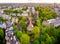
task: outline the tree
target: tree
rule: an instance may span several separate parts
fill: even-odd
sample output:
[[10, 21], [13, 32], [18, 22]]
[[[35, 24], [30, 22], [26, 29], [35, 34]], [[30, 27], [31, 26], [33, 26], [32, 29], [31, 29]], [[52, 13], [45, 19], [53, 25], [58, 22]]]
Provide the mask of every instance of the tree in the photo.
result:
[[41, 41], [41, 44], [45, 44], [45, 42], [43, 41]]
[[0, 17], [0, 21], [2, 22], [6, 22], [7, 20]]
[[7, 14], [8, 14], [8, 10], [4, 10], [4, 13]]
[[19, 20], [21, 20], [22, 16], [18, 16]]
[[24, 21], [22, 20], [20, 20], [21, 28], [22, 26], [22, 31], [26, 31], [27, 26], [26, 25]]
[[48, 7], [40, 7], [39, 12], [39, 18], [43, 20], [48, 20], [49, 19], [56, 18], [58, 15], [54, 12]]
[[26, 17], [22, 16], [21, 20], [25, 21], [26, 19]]
[[41, 23], [39, 18], [37, 21], [36, 19], [36, 25], [40, 28]]
[[15, 10], [12, 12], [16, 14], [16, 16], [17, 18], [17, 14], [20, 12], [17, 10]]
[[55, 27], [51, 27], [47, 29], [46, 32], [51, 36], [56, 37], [57, 33]]
[[49, 44], [53, 44], [52, 38], [47, 34], [45, 35], [47, 35], [46, 42], [44, 43]]
[[39, 27], [35, 26], [32, 31], [33, 35], [34, 33], [34, 38], [39, 38], [40, 31]]
[[18, 11], [21, 15], [23, 11], [21, 10]]
[[57, 13], [53, 12], [53, 15], [51, 15], [55, 18], [58, 16]]
[[56, 33], [56, 28], [52, 26], [53, 27], [49, 26], [42, 25], [42, 34], [40, 35], [40, 39], [39, 40], [41, 44], [55, 44], [57, 33], [56, 35], [57, 31]]
[[2, 28], [0, 28], [0, 44], [5, 44], [5, 39], [4, 41], [5, 36], [4, 38], [4, 33]]
[[51, 35], [52, 43], [53, 44], [57, 43], [56, 42], [56, 38], [55, 38], [52, 36]]
[[8, 10], [4, 10], [4, 13], [10, 15], [12, 15], [11, 12], [12, 14], [14, 10], [12, 9]]
[[30, 44], [30, 37], [26, 34], [22, 34], [22, 37], [20, 38], [21, 42], [21, 44]]
[[20, 39], [21, 35], [22, 37], [22, 32], [17, 30], [16, 29], [16, 33], [15, 33], [17, 38]]
[[31, 43], [33, 44], [39, 44], [39, 42], [40, 41], [36, 40]]
[[55, 43], [58, 44], [60, 44], [60, 27], [58, 27], [57, 31], [56, 29], [57, 33], [57, 39], [55, 39]]
[[45, 34], [40, 35], [39, 40], [40, 44], [44, 43], [45, 44], [45, 42], [47, 37], [46, 34], [48, 33], [43, 33]]
[[26, 6], [27, 7], [23, 7], [22, 10], [25, 11], [29, 8]]
[[54, 44], [55, 43], [55, 39], [52, 35], [51, 37], [46, 33], [41, 36], [40, 37], [39, 42], [40, 40], [40, 44]]
[[17, 26], [14, 22], [13, 26], [14, 30], [17, 30]]
[[27, 18], [23, 16], [19, 16], [19, 22], [21, 26], [22, 31], [25, 32], [27, 27], [25, 23], [25, 22]]
[[34, 7], [36, 11], [39, 11], [39, 7], [35, 7], [37, 6]]
[[0, 30], [0, 37], [3, 38], [4, 38], [4, 33], [1, 27]]

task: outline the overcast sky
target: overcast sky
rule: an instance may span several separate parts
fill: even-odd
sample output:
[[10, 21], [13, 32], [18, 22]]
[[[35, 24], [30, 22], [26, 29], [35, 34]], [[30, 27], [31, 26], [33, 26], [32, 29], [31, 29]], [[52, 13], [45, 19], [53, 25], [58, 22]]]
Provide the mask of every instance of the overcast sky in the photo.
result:
[[60, 0], [0, 0], [0, 3], [60, 3]]

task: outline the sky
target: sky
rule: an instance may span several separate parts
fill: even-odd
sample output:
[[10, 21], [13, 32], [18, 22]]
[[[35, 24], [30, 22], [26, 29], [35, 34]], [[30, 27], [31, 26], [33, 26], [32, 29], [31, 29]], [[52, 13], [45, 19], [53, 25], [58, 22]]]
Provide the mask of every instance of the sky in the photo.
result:
[[60, 3], [60, 0], [0, 0], [0, 3]]

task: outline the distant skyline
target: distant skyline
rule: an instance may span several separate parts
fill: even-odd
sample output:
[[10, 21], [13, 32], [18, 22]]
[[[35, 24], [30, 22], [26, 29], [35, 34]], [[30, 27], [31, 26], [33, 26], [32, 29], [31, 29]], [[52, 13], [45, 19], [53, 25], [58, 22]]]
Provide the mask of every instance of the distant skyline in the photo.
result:
[[60, 3], [60, 0], [0, 0], [0, 3]]
[[29, 7], [34, 6], [51, 6], [51, 7], [55, 5], [60, 6], [60, 3], [0, 3], [0, 7], [3, 6], [7, 6], [5, 7], [11, 6], [20, 7], [27, 6], [31, 6]]

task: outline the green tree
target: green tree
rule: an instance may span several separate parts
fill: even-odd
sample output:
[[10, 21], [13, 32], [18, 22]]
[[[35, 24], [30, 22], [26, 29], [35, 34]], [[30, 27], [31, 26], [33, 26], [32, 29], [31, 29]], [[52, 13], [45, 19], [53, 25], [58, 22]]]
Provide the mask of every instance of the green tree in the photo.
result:
[[23, 11], [21, 10], [18, 11], [21, 15]]
[[39, 38], [40, 31], [39, 27], [35, 26], [32, 31], [33, 35], [34, 33], [34, 38]]
[[41, 8], [36, 6], [34, 7], [36, 11], [39, 11], [39, 8]]
[[21, 35], [22, 37], [22, 32], [21, 31], [17, 31], [17, 29], [15, 33], [17, 38], [20, 39]]
[[26, 6], [27, 7], [23, 7], [22, 10], [25, 11], [29, 8]]
[[20, 20], [20, 24], [21, 24], [22, 31], [26, 31], [26, 27], [27, 29], [26, 25], [23, 20]]
[[40, 29], [41, 23], [40, 19], [39, 18], [37, 21], [36, 19], [36, 24]]
[[17, 26], [14, 22], [13, 26], [14, 30], [17, 30]]
[[18, 16], [19, 20], [21, 20], [22, 16]]
[[39, 44], [39, 42], [40, 41], [36, 40], [31, 43], [33, 44]]
[[9, 14], [9, 11], [8, 10], [4, 10], [5, 15], [6, 14]]
[[55, 27], [51, 27], [46, 30], [49, 35], [55, 37], [56, 37], [57, 33]]
[[30, 37], [26, 34], [22, 34], [22, 37], [20, 38], [21, 42], [21, 44], [30, 44]]
[[4, 33], [1, 27], [0, 30], [0, 37], [3, 38], [4, 38]]
[[45, 35], [47, 35], [46, 42], [44, 43], [49, 44], [53, 44], [52, 38], [47, 34]]
[[60, 44], [60, 27], [58, 27], [57, 31], [56, 29], [57, 33], [57, 39], [55, 39], [55, 43], [58, 44]]
[[0, 17], [0, 21], [2, 22], [6, 22], [7, 20]]
[[2, 28], [0, 28], [0, 44], [5, 44], [4, 36], [4, 32]]
[[[40, 39], [39, 40], [41, 44], [51, 44], [55, 44], [57, 34], [55, 33], [57, 33], [55, 27], [53, 27], [42, 25], [42, 34], [40, 35]], [[43, 42], [44, 43], [42, 43], [42, 42]]]
[[17, 10], [15, 10], [12, 12], [16, 14], [16, 16], [17, 18], [17, 14], [20, 12]]
[[54, 12], [48, 7], [40, 7], [39, 12], [39, 18], [43, 20], [48, 20], [49, 19], [56, 18], [58, 15]]
[[14, 10], [12, 9], [8, 10], [4, 10], [4, 13], [9, 15], [13, 15], [12, 14]]

